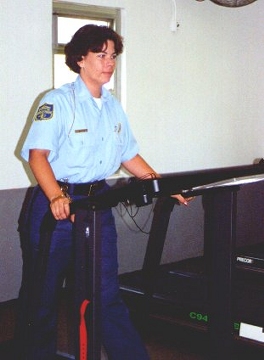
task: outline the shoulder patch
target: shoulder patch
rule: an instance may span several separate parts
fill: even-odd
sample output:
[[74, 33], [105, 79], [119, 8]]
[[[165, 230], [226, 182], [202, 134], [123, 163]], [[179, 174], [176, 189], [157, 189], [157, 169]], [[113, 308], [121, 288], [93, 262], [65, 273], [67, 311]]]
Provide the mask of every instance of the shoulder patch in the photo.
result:
[[35, 115], [34, 120], [35, 121], [50, 120], [53, 116], [53, 104], [49, 104], [45, 103], [46, 104], [41, 105], [38, 109]]

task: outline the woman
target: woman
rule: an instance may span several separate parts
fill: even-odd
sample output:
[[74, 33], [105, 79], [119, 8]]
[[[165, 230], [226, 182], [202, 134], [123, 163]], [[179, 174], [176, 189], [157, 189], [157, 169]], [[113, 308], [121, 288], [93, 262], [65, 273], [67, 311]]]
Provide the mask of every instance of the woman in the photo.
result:
[[[107, 190], [107, 185], [104, 180], [115, 172], [121, 165], [137, 178], [158, 176], [138, 153], [138, 145], [131, 131], [126, 117], [119, 102], [103, 87], [110, 79], [115, 69], [117, 56], [122, 53], [123, 47], [122, 38], [111, 28], [93, 25], [87, 25], [79, 29], [65, 48], [66, 62], [70, 69], [79, 74], [75, 82], [51, 91], [44, 96], [34, 117], [31, 128], [21, 152], [22, 156], [29, 164], [38, 184], [34, 189], [27, 215], [27, 228], [29, 241], [29, 259], [25, 261], [23, 279], [20, 293], [21, 313], [25, 315], [28, 302], [26, 274], [33, 273], [36, 266], [39, 247], [39, 231], [42, 220], [49, 207], [54, 217], [58, 221], [52, 236], [49, 258], [40, 304], [35, 310], [34, 320], [27, 326], [25, 318], [20, 319], [20, 332], [25, 337], [21, 341], [24, 351], [20, 348], [18, 358], [30, 360], [50, 360], [54, 358], [56, 351], [57, 303], [59, 290], [71, 260], [72, 252], [72, 224], [75, 218], [70, 215], [70, 201], [89, 195], [92, 189], [93, 194]], [[111, 209], [102, 212], [102, 260], [101, 279], [102, 289], [101, 293], [102, 307], [102, 341], [110, 360], [144, 360], [149, 358], [145, 348], [130, 321], [127, 310], [119, 296], [116, 231]], [[187, 199], [176, 196], [181, 203], [187, 204]]]

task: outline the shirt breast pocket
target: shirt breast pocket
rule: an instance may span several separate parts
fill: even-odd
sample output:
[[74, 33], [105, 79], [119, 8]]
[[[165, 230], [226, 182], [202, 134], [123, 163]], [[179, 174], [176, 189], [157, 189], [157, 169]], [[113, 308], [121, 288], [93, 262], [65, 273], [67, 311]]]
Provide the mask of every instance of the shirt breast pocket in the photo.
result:
[[69, 142], [70, 146], [74, 149], [80, 149], [84, 146], [87, 147], [94, 146], [95, 142], [95, 137], [92, 133], [87, 130], [89, 129], [85, 129], [81, 130], [76, 130], [75, 131], [69, 138]]
[[82, 166], [84, 165], [84, 163], [88, 166], [89, 159], [92, 158], [91, 154], [93, 154], [96, 141], [95, 136], [87, 130], [88, 131], [80, 131], [76, 130], [69, 136], [68, 141], [68, 149], [67, 160], [68, 164], [73, 166], [78, 164]]

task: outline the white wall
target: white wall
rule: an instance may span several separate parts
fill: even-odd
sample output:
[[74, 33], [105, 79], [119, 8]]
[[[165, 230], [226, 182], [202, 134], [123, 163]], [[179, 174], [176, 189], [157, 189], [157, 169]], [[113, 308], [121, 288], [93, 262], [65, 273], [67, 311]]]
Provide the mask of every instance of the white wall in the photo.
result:
[[[264, 50], [262, 44], [264, 33], [263, 21], [264, 15], [264, 1], [258, 1], [248, 6], [235, 9], [220, 7], [208, 0], [200, 3], [194, 0], [177, 0], [179, 28], [175, 34], [171, 32], [169, 26], [173, 2], [169, 0], [81, 0], [73, 0], [79, 3], [124, 7], [124, 29], [127, 65], [127, 110], [132, 126], [140, 144], [142, 154], [159, 172], [166, 172], [244, 164], [251, 163], [254, 158], [262, 156], [264, 152], [262, 139], [264, 107], [262, 98], [264, 84], [263, 77]], [[0, 59], [1, 63], [0, 75], [2, 79], [0, 137], [1, 144], [0, 161], [1, 170], [0, 189], [27, 187], [30, 182], [19, 159], [14, 154], [18, 141], [25, 136], [25, 125], [28, 125], [32, 115], [32, 106], [38, 95], [52, 86], [52, 67], [51, 22], [52, 4], [51, 0], [27, 0], [27, 6], [19, 0], [10, 0], [1, 5]]]
[[262, 135], [264, 127], [263, 119], [264, 111], [263, 99], [264, 89], [264, 54], [263, 43], [264, 29], [263, 24], [264, 4], [261, 0], [245, 8], [233, 9], [220, 7], [209, 1], [200, 3], [193, 0], [177, 0], [180, 29], [175, 35], [169, 31], [170, 1], [157, 0], [154, 6], [152, 1], [129, 1], [127, 7], [127, 56], [128, 80], [128, 112], [141, 145], [142, 152], [154, 166], [163, 172], [251, 163], [253, 158], [263, 155], [263, 146]]
[[0, 36], [0, 60], [1, 66], [0, 70], [1, 84], [0, 94], [1, 102], [0, 141], [1, 145], [0, 160], [1, 173], [0, 180], [0, 189], [5, 189], [25, 186], [29, 183], [21, 163], [14, 154], [18, 141], [20, 138], [33, 103], [37, 96], [52, 86], [52, 72], [51, 19], [52, 5], [51, 1], [27, 0], [26, 4], [18, 0], [12, 0], [1, 3], [0, 21], [1, 25]]

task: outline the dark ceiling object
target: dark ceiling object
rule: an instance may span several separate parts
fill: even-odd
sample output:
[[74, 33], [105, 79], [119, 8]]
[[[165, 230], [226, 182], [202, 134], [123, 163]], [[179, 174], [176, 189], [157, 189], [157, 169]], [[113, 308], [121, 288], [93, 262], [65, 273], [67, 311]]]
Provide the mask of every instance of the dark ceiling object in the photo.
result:
[[220, 5], [228, 7], [239, 7], [243, 6], [248, 5], [256, 1], [257, 0], [210, 0], [219, 5]]

